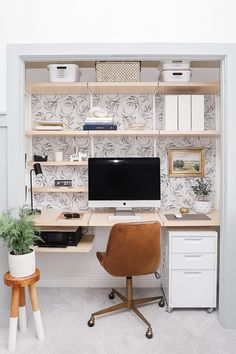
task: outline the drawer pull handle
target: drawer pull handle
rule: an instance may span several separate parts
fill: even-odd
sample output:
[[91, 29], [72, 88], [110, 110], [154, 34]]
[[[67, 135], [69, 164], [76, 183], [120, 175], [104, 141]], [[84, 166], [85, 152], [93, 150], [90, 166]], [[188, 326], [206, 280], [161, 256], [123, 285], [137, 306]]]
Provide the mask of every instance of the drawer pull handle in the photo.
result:
[[200, 238], [186, 238], [183, 240], [190, 241], [201, 241], [204, 239]]
[[198, 275], [203, 273], [201, 272], [197, 272], [191, 271], [193, 272], [187, 271], [185, 272], [184, 273], [184, 274], [191, 275]]
[[200, 258], [203, 256], [201, 255], [184, 255], [184, 257], [189, 258]]

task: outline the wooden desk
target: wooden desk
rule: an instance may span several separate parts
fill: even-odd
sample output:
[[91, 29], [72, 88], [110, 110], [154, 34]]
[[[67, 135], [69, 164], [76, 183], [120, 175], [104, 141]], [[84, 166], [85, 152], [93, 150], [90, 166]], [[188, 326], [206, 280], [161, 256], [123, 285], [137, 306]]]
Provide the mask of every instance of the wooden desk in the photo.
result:
[[[113, 212], [81, 212], [81, 219], [63, 219], [59, 217], [62, 211], [54, 210], [43, 210], [41, 214], [36, 217], [36, 225], [42, 230], [50, 230], [59, 228], [60, 230], [69, 228], [74, 229], [80, 226], [89, 226], [93, 227], [97, 226], [110, 227], [117, 223], [125, 222], [126, 220], [113, 220], [109, 220], [109, 215], [113, 215]], [[180, 219], [172, 220], [167, 220], [164, 214], [172, 214], [176, 211], [143, 212], [136, 212], [136, 214], [140, 216], [140, 222], [151, 221], [155, 220], [160, 222], [161, 226], [168, 227], [205, 227], [218, 226], [220, 225], [219, 214], [219, 210], [214, 210], [208, 215], [212, 220], [184, 220]], [[134, 220], [126, 221], [129, 222], [136, 221]], [[191, 211], [192, 214], [196, 212]]]
[[[172, 214], [176, 212], [176, 211], [171, 210], [169, 211], [159, 211], [159, 215], [162, 221], [162, 224], [166, 227], [215, 227], [220, 226], [220, 219], [219, 210], [213, 210], [210, 214], [206, 214], [212, 219], [210, 220], [184, 220], [180, 219], [172, 220], [168, 220], [165, 216], [165, 214]], [[189, 212], [192, 214], [196, 214], [197, 213], [193, 211]]]
[[59, 210], [43, 210], [41, 214], [37, 216], [35, 220], [36, 226], [40, 228], [42, 230], [56, 230], [58, 227], [61, 230], [65, 228], [66, 229], [71, 228], [69, 229], [74, 229], [78, 227], [79, 226], [88, 226], [89, 224], [89, 220], [92, 214], [91, 212], [80, 212], [81, 218], [78, 219], [74, 218], [70, 219], [66, 219], [60, 218], [60, 214], [63, 212]]

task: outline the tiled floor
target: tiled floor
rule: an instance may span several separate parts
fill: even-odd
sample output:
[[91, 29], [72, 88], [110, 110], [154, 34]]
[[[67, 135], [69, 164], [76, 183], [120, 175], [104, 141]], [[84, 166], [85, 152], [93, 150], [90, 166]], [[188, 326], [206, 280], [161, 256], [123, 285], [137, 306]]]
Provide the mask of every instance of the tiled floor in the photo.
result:
[[[145, 337], [146, 327], [133, 313], [127, 311], [111, 314], [97, 318], [94, 328], [88, 328], [87, 323], [91, 312], [119, 302], [119, 299], [109, 300], [108, 295], [110, 289], [74, 288], [40, 288], [38, 292], [46, 338], [44, 342], [36, 340], [32, 315], [29, 319], [27, 334], [18, 333], [17, 340], [16, 354], [109, 354], [152, 354], [236, 354], [236, 330], [225, 330], [219, 324], [216, 313], [207, 314], [205, 310], [175, 310], [170, 314], [166, 312], [164, 308], [160, 308], [156, 303], [140, 307], [141, 312], [147, 317], [152, 324], [154, 336], [150, 340]], [[8, 329], [0, 329], [0, 354], [8, 353], [7, 346]], [[134, 293], [135, 297], [150, 296], [155, 296], [155, 289], [135, 289]]]

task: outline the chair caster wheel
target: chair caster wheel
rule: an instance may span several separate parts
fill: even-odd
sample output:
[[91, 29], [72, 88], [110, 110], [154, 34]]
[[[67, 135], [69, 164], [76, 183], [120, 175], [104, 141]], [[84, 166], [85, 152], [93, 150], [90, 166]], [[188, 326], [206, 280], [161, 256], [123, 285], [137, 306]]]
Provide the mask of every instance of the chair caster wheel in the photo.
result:
[[164, 307], [165, 306], [165, 302], [163, 296], [159, 302], [159, 307]]
[[91, 317], [87, 323], [89, 327], [93, 327], [95, 324], [95, 319], [92, 315]]
[[111, 299], [111, 300], [115, 298], [115, 295], [113, 291], [111, 291], [111, 293], [109, 295], [109, 299]]
[[148, 327], [148, 329], [146, 333], [146, 337], [149, 339], [151, 339], [153, 337], [152, 328], [150, 327]]

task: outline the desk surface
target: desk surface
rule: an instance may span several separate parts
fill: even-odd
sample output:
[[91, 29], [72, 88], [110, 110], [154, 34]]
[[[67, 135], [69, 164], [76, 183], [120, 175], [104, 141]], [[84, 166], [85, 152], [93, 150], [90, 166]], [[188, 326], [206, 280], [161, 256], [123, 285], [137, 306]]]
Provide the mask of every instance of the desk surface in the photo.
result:
[[[206, 215], [211, 219], [209, 220], [182, 220], [182, 219], [168, 220], [165, 216], [165, 214], [172, 214], [175, 212], [173, 211], [159, 211], [159, 214], [165, 227], [201, 227], [208, 226], [206, 227], [216, 226], [220, 226], [219, 214], [219, 210], [214, 210], [209, 214]], [[195, 214], [195, 212], [191, 211], [191, 214]]]
[[[109, 215], [113, 215], [113, 213], [101, 212], [81, 212], [81, 219], [61, 219], [60, 215], [62, 211], [56, 210], [43, 210], [41, 214], [36, 217], [36, 225], [41, 228], [61, 228], [75, 228], [79, 226], [111, 226], [117, 223], [121, 223], [126, 221], [124, 220], [109, 220], [108, 217]], [[220, 225], [219, 218], [219, 211], [213, 210], [211, 214], [207, 214], [211, 220], [184, 220], [180, 219], [172, 220], [167, 220], [165, 214], [170, 214], [175, 212], [173, 211], [145, 212], [138, 212], [135, 214], [140, 215], [140, 222], [145, 221], [151, 221], [155, 220], [160, 222], [162, 226], [169, 227], [202, 227], [218, 226]], [[135, 222], [135, 220], [127, 220], [127, 222]]]

